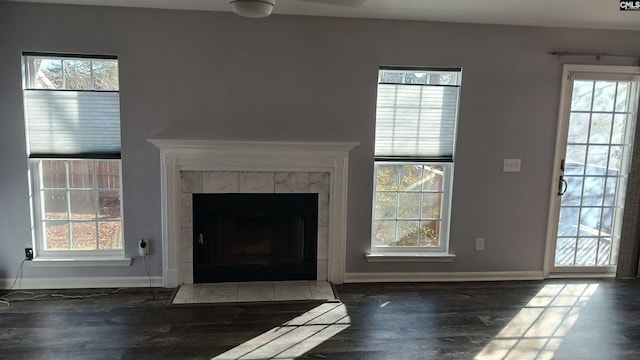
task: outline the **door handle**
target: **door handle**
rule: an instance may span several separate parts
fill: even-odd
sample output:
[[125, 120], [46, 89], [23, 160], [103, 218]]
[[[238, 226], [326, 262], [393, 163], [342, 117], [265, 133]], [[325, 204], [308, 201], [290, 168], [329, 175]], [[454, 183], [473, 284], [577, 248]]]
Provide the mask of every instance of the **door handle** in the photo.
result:
[[568, 184], [566, 180], [565, 180], [563, 176], [560, 176], [559, 178], [558, 191], [558, 196], [560, 196], [564, 195], [567, 190]]

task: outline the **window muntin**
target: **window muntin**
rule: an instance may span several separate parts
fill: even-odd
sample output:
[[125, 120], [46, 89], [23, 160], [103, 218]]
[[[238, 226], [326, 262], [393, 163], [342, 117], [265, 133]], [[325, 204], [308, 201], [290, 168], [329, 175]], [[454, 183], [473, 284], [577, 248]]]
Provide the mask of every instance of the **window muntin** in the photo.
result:
[[25, 70], [25, 89], [70, 90], [113, 91], [119, 91], [118, 63], [117, 59], [109, 57], [105, 58], [92, 58], [57, 56], [33, 54], [24, 54]]
[[447, 237], [446, 227], [448, 212], [447, 208], [448, 196], [445, 192], [446, 185], [449, 180], [450, 164], [442, 163], [401, 163], [377, 162], [375, 166], [375, 175], [376, 179], [374, 213], [373, 247], [380, 251], [385, 251], [391, 248], [402, 248], [412, 250], [419, 248], [444, 251]]
[[448, 235], [455, 138], [461, 78], [461, 69], [382, 67], [379, 72], [376, 126], [373, 226], [372, 231], [372, 252], [404, 251], [415, 252], [446, 252], [448, 248]]
[[120, 256], [124, 254], [122, 231], [120, 136], [120, 115], [118, 69], [118, 60], [114, 57], [92, 57], [29, 53], [23, 53], [25, 115], [33, 189], [34, 231], [36, 255], [52, 258], [82, 255]]
[[122, 216], [120, 178], [120, 160], [50, 159], [33, 160], [33, 170], [38, 186], [36, 197], [40, 205], [37, 216], [42, 232], [42, 253], [53, 252], [59, 253], [78, 250], [85, 252], [92, 251], [103, 252], [122, 249]]

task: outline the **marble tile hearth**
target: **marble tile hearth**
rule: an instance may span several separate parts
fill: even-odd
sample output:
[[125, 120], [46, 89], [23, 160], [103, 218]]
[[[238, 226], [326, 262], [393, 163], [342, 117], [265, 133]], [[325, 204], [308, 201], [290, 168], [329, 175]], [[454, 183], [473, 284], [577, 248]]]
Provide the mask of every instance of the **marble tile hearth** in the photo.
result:
[[173, 305], [201, 304], [213, 304], [247, 302], [303, 301], [332, 301], [337, 300], [332, 287], [328, 281], [263, 281], [259, 282], [241, 282], [186, 284], [181, 285], [172, 302]]

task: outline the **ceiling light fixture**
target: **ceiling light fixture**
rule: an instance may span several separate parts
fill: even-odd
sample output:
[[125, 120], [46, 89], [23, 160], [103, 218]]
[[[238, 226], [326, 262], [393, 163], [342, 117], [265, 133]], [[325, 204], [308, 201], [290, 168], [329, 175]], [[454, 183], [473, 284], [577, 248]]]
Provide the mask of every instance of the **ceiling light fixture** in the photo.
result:
[[238, 15], [245, 17], [255, 18], [266, 17], [270, 15], [275, 5], [275, 0], [231, 0], [230, 3], [233, 11]]

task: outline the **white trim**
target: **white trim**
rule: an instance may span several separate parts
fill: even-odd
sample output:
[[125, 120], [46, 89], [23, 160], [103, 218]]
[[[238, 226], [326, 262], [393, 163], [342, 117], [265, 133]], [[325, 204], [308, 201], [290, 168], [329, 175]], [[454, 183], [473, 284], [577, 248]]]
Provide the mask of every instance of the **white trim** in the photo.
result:
[[569, 73], [586, 73], [605, 74], [624, 75], [632, 77], [636, 76], [640, 76], [640, 66], [628, 66], [606, 65], [586, 65], [568, 64], [563, 64], [563, 73], [565, 68]]
[[32, 260], [31, 263], [33, 267], [83, 267], [106, 266], [130, 266], [131, 262], [131, 258], [119, 257], [103, 257], [98, 256], [94, 257], [81, 257], [55, 258], [37, 257]]
[[180, 252], [179, 241], [181, 233], [180, 211], [180, 170], [218, 171], [322, 171], [330, 173], [330, 187], [329, 216], [330, 228], [329, 239], [328, 280], [338, 284], [343, 283], [346, 258], [346, 224], [348, 165], [348, 152], [360, 143], [352, 142], [279, 142], [245, 141], [192, 140], [170, 139], [148, 139], [160, 149], [161, 169], [163, 277], [164, 287], [176, 287], [184, 282], [180, 260]]
[[568, 272], [563, 273], [561, 272], [559, 273], [553, 273], [548, 276], [549, 279], [569, 279], [592, 278], [616, 278], [616, 272], [610, 273], [584, 273]]
[[455, 254], [444, 253], [440, 252], [435, 253], [433, 252], [382, 252], [365, 254], [366, 262], [451, 262], [456, 258]]
[[586, 266], [556, 266], [551, 274], [549, 274], [549, 278], [563, 278], [574, 277], [578, 278], [585, 277], [615, 277], [616, 273], [617, 267], [616, 265], [609, 265], [605, 266], [600, 266], [596, 267]]
[[148, 140], [163, 151], [175, 151], [183, 154], [188, 153], [205, 152], [215, 150], [226, 151], [252, 153], [256, 150], [277, 150], [284, 151], [288, 150], [317, 151], [335, 151], [339, 152], [351, 150], [361, 143], [355, 142], [285, 142], [263, 141], [245, 141], [239, 140], [235, 141], [215, 140], [197, 140], [175, 139], [150, 139]]
[[561, 121], [569, 105], [570, 108], [572, 91], [567, 85], [570, 80], [570, 70], [568, 65], [563, 66], [561, 85], [561, 95], [560, 104], [558, 112], [554, 160], [550, 196], [550, 202], [548, 214], [546, 242], [545, 247], [545, 253], [543, 265], [543, 273], [546, 279], [549, 276], [554, 266], [555, 248], [555, 244], [558, 227], [560, 198], [558, 194], [557, 181], [560, 175], [560, 165], [561, 159], [566, 151], [566, 134], [568, 130], [568, 121], [565, 122]]
[[385, 282], [454, 282], [477, 281], [502, 281], [525, 280], [542, 280], [543, 276], [542, 271], [516, 271], [514, 272], [457, 272], [445, 273], [441, 272], [423, 273], [349, 273], [345, 273], [345, 283], [362, 283]]
[[[151, 287], [163, 287], [163, 278], [156, 276], [150, 277], [78, 277], [56, 278], [22, 278], [17, 280], [11, 290], [28, 289], [55, 289], [88, 288], [121, 288], [144, 287], [150, 287], [149, 281], [151, 280]], [[0, 279], [0, 288], [7, 290], [13, 284], [14, 279]]]

